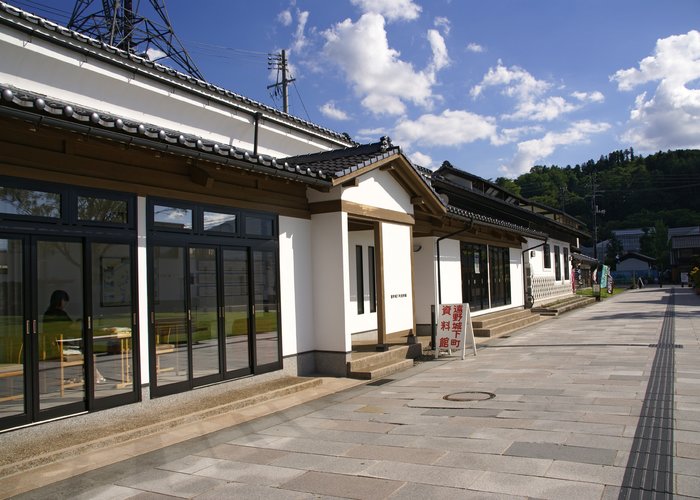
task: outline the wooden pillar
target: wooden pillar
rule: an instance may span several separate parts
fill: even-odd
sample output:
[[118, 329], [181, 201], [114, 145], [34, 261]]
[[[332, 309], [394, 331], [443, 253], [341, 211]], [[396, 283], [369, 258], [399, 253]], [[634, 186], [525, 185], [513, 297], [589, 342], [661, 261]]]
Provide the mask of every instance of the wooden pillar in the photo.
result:
[[386, 325], [386, 319], [384, 271], [383, 229], [380, 221], [373, 222], [374, 232], [376, 281], [377, 309], [377, 351], [388, 351]]

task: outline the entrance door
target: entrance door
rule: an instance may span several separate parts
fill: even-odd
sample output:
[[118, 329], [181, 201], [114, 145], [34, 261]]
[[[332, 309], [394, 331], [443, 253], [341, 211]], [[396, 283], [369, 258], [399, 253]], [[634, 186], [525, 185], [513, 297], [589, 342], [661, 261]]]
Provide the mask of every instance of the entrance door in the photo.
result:
[[34, 298], [36, 303], [37, 341], [32, 354], [38, 368], [36, 390], [38, 394], [38, 410], [49, 418], [55, 415], [85, 410], [86, 392], [86, 357], [84, 333], [85, 323], [85, 309], [83, 299], [83, 244], [79, 241], [37, 240], [35, 247], [35, 277]]
[[31, 348], [30, 340], [32, 329], [27, 308], [26, 293], [28, 289], [25, 261], [26, 240], [17, 238], [0, 238], [0, 418], [9, 427], [26, 423], [30, 409], [27, 406], [26, 390], [31, 373], [27, 368], [28, 352]]
[[82, 239], [56, 239], [37, 237], [0, 237], [0, 415], [1, 427], [11, 427], [92, 409], [104, 408], [135, 400], [132, 331], [134, 325], [131, 244], [88, 242]]

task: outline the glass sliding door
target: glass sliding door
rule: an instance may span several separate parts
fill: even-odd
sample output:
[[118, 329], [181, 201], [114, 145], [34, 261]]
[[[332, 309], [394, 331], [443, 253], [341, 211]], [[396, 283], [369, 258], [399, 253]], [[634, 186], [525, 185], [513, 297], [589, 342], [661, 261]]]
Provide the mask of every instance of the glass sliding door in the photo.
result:
[[190, 302], [192, 337], [192, 375], [194, 379], [220, 374], [219, 324], [219, 310], [217, 300], [218, 291], [217, 282], [218, 271], [217, 258], [217, 252], [215, 248], [195, 248], [189, 248], [190, 290]]
[[134, 367], [132, 325], [134, 324], [132, 295], [133, 287], [131, 246], [127, 244], [103, 243], [94, 243], [90, 245], [91, 253], [91, 267], [92, 325], [92, 349], [94, 364], [94, 398], [100, 398], [133, 392]]
[[0, 238], [0, 419], [18, 416], [26, 414], [25, 401], [26, 360], [30, 330], [29, 321], [25, 321], [25, 295], [24, 243], [22, 239]]
[[487, 278], [488, 274], [487, 264], [486, 245], [472, 244], [461, 242], [462, 292], [463, 302], [469, 303], [471, 311], [477, 311], [489, 307], [488, 296], [488, 282]]
[[248, 250], [243, 249], [223, 249], [223, 307], [226, 369], [227, 373], [244, 375], [250, 373], [250, 318], [249, 279]]
[[39, 409], [41, 411], [75, 403], [79, 407], [85, 408], [86, 392], [86, 355], [84, 338], [85, 310], [83, 299], [83, 246], [81, 242], [65, 241], [37, 240], [36, 245], [36, 271], [35, 294], [38, 312], [38, 341], [37, 345]]
[[276, 252], [267, 250], [253, 250], [254, 307], [255, 357], [255, 367], [261, 367], [267, 365], [278, 364], [280, 360], [277, 288], [277, 275]]
[[185, 284], [186, 248], [174, 246], [155, 246], [153, 250], [153, 294], [152, 299], [153, 347], [156, 386], [159, 387], [189, 381], [189, 370], [188, 347], [189, 342], [188, 323], [187, 291]]
[[491, 307], [493, 307], [511, 304], [510, 281], [510, 254], [508, 248], [496, 247], [489, 247], [491, 290]]

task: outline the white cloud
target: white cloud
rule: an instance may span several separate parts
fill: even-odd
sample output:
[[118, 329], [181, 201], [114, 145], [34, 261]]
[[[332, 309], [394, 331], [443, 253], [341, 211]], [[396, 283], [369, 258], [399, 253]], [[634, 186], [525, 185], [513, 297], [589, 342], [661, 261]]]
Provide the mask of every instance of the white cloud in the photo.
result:
[[526, 100], [517, 104], [515, 112], [510, 114], [503, 115], [503, 119], [512, 120], [550, 121], [553, 120], [562, 114], [570, 112], [580, 108], [581, 107], [567, 102], [564, 98], [557, 96], [552, 97], [548, 97], [538, 101], [532, 100]]
[[167, 57], [167, 54], [161, 50], [156, 48], [149, 48], [146, 50], [146, 54], [148, 58], [148, 60], [153, 61], [158, 61], [162, 59]]
[[496, 86], [504, 86], [503, 94], [511, 97], [515, 97], [520, 101], [530, 100], [546, 92], [552, 86], [544, 81], [538, 80], [525, 70], [516, 66], [506, 68], [499, 59], [496, 68], [490, 68], [479, 84], [473, 87], [469, 92], [473, 98], [479, 97], [485, 88]]
[[281, 12], [280, 12], [277, 17], [278, 22], [284, 26], [288, 26], [291, 25], [292, 21], [292, 15], [290, 11], [289, 10], [285, 10]]
[[472, 42], [467, 45], [466, 50], [475, 53], [481, 53], [485, 51], [484, 47], [482, 45]]
[[480, 115], [461, 110], [447, 110], [438, 115], [432, 114], [424, 114], [416, 120], [402, 119], [396, 126], [392, 134], [396, 138], [396, 143], [412, 149], [418, 146], [455, 146], [473, 142], [483, 139], [490, 139], [496, 136], [496, 126], [494, 118]]
[[380, 137], [389, 135], [386, 129], [379, 127], [381, 128], [362, 129], [358, 130], [358, 131], [354, 138], [359, 142], [363, 142], [370, 143], [377, 142]]
[[562, 132], [547, 132], [542, 138], [525, 141], [518, 144], [516, 154], [510, 166], [501, 166], [499, 170], [505, 175], [514, 177], [527, 172], [539, 161], [548, 157], [560, 146], [587, 143], [591, 135], [603, 132], [609, 129], [610, 125], [606, 123], [595, 123], [586, 120], [574, 123], [566, 130]]
[[433, 164], [433, 160], [430, 156], [418, 151], [413, 152], [407, 154], [413, 164], [427, 168], [432, 168]]
[[330, 118], [341, 121], [349, 120], [349, 115], [344, 111], [336, 107], [335, 103], [333, 101], [329, 101], [321, 106], [320, 110], [323, 115]]
[[308, 20], [309, 15], [309, 11], [297, 11], [298, 21], [296, 28], [292, 45], [292, 49], [298, 52], [302, 51], [307, 44], [307, 40], [304, 33], [306, 24]]
[[411, 63], [401, 60], [399, 52], [389, 47], [385, 27], [385, 20], [380, 14], [369, 13], [363, 15], [355, 24], [348, 18], [322, 33], [326, 40], [323, 50], [325, 56], [341, 68], [357, 94], [362, 97], [362, 105], [376, 114], [400, 115], [405, 112], [407, 102], [429, 108], [433, 102], [432, 86], [435, 82], [435, 72], [446, 63], [447, 54], [442, 38], [435, 30], [433, 35], [429, 35], [433, 51], [433, 59], [425, 70], [416, 71]]
[[630, 114], [627, 130], [622, 134], [622, 140], [631, 144], [636, 148], [650, 151], [662, 149], [689, 148], [700, 148], [700, 90], [689, 86], [695, 85], [700, 77], [700, 32], [692, 30], [685, 34], [677, 35], [657, 40], [654, 54], [645, 58], [639, 63], [639, 67], [619, 70], [609, 78], [617, 82], [619, 90], [631, 90], [640, 85], [652, 82], [658, 82], [654, 94], [647, 99], [648, 92], [643, 92], [636, 97], [634, 107]]
[[500, 130], [500, 132], [495, 136], [491, 138], [491, 143], [496, 146], [500, 146], [510, 144], [517, 141], [525, 135], [537, 133], [541, 133], [544, 129], [540, 126], [526, 126], [528, 127], [505, 128]]
[[603, 94], [597, 91], [591, 93], [575, 92], [571, 94], [578, 102], [571, 102], [561, 96], [547, 96], [553, 85], [547, 81], [539, 80], [524, 69], [517, 66], [505, 67], [499, 59], [496, 67], [490, 68], [479, 83], [470, 90], [470, 94], [473, 98], [477, 98], [487, 89], [491, 87], [502, 87], [501, 94], [515, 99], [515, 107], [513, 113], [505, 113], [500, 117], [505, 120], [524, 121], [551, 121], [563, 115], [580, 109], [584, 104], [594, 102], [602, 102], [604, 98]]
[[422, 8], [416, 4], [411, 0], [351, 0], [351, 3], [361, 9], [363, 13], [373, 13], [383, 15], [388, 21], [403, 20], [414, 20], [418, 18]]
[[595, 91], [590, 93], [574, 91], [570, 95], [581, 102], [585, 102], [598, 103], [604, 102], [605, 98], [603, 94], [599, 91]]
[[451, 29], [451, 23], [449, 19], [445, 17], [436, 17], [434, 20], [434, 26], [437, 28], [441, 28], [444, 36], [449, 36]]
[[428, 30], [427, 37], [432, 49], [433, 55], [433, 59], [431, 65], [431, 70], [435, 72], [449, 65], [449, 58], [446, 45], [442, 35], [436, 30], [430, 29], [432, 30]]

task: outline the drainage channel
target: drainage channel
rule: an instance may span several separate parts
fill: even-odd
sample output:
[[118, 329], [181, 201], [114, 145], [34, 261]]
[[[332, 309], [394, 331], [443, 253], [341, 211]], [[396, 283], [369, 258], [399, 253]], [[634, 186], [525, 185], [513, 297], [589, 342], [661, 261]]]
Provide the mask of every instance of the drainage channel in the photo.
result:
[[655, 498], [673, 498], [673, 449], [674, 445], [673, 428], [675, 349], [681, 347], [675, 344], [674, 305], [675, 301], [673, 289], [671, 290], [651, 371], [638, 425], [636, 431], [618, 499]]

